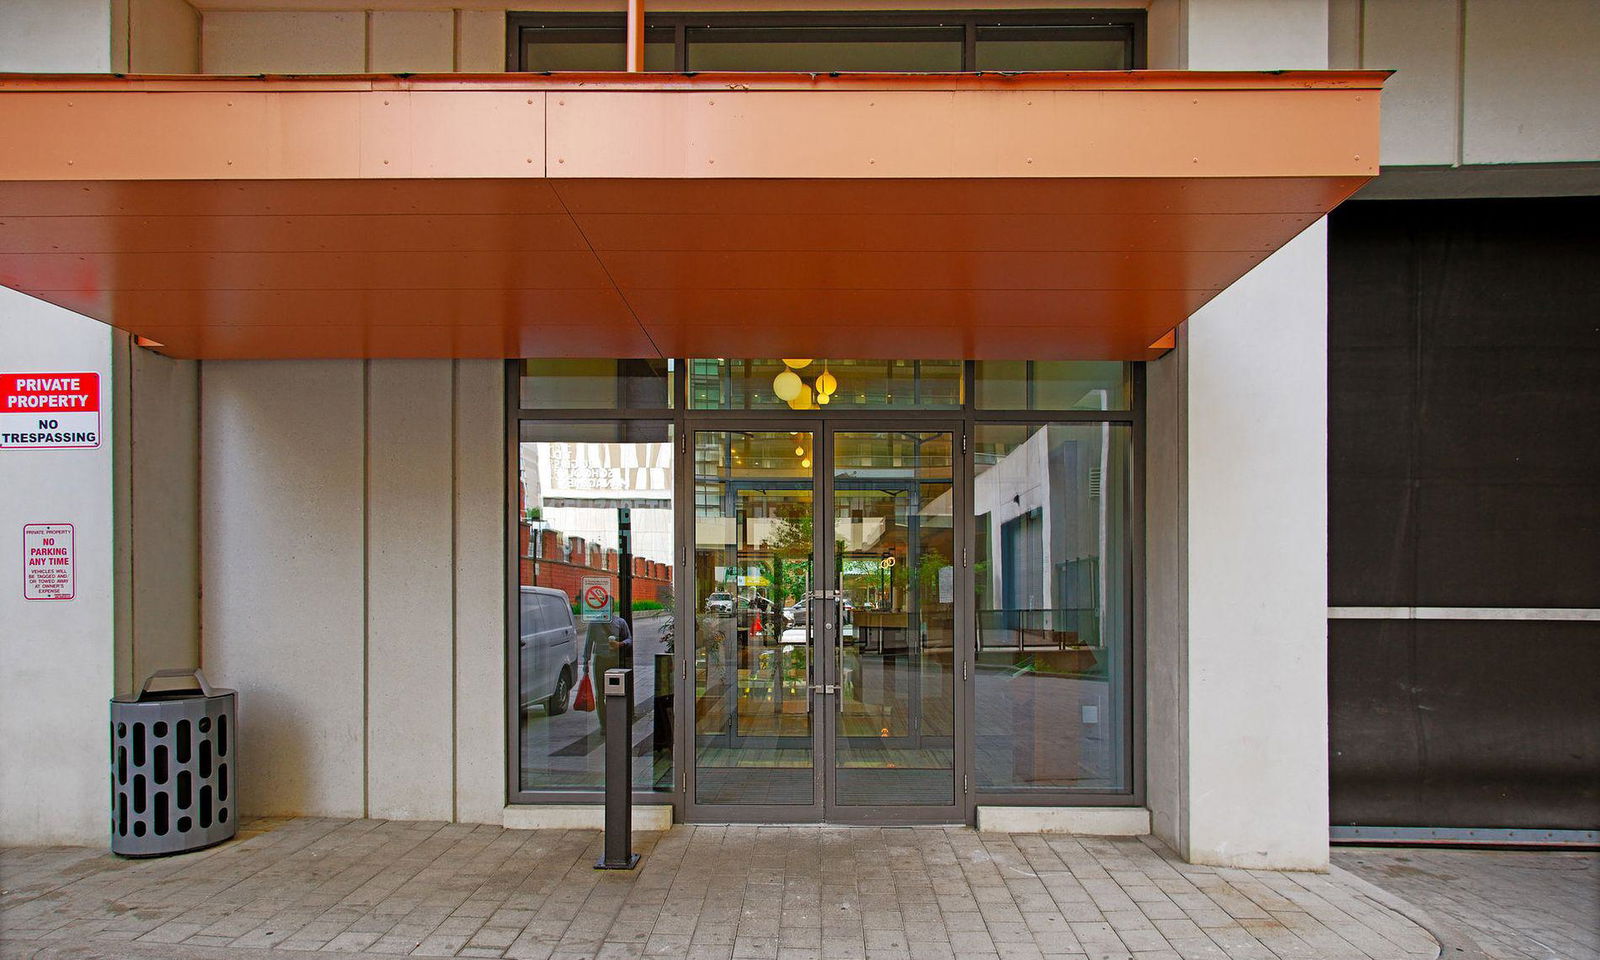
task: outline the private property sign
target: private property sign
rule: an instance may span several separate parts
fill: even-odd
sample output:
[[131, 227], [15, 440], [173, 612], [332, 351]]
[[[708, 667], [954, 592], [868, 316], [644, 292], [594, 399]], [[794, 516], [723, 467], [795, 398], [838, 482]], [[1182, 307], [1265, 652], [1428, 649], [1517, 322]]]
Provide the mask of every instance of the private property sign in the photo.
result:
[[24, 598], [28, 600], [72, 600], [75, 595], [74, 553], [74, 526], [68, 523], [25, 524], [23, 532]]
[[96, 372], [69, 373], [0, 373], [0, 448], [53, 449], [94, 448], [100, 445], [101, 428], [100, 375]]

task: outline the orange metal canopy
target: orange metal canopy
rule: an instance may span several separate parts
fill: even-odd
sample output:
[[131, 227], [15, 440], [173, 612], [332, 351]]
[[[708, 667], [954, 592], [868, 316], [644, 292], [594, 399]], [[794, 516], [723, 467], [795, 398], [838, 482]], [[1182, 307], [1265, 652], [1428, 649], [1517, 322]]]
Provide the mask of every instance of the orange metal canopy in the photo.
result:
[[1172, 327], [1377, 174], [1379, 72], [1204, 73], [1101, 72], [1009, 75], [525, 75], [327, 78], [0, 78], [0, 283], [160, 342], [172, 356], [218, 358], [350, 357], [753, 356], [1147, 359]]

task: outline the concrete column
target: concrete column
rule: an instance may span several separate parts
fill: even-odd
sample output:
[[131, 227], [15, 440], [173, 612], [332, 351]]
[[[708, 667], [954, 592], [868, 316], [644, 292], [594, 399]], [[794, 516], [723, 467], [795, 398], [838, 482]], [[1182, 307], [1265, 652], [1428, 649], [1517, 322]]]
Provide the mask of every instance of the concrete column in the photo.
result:
[[116, 680], [118, 693], [133, 692], [154, 670], [200, 667], [199, 634], [199, 362], [172, 359], [133, 345], [129, 335], [113, 330], [114, 354], [116, 566]]
[[506, 535], [505, 364], [497, 360], [461, 360], [455, 362], [455, 546], [454, 551], [455, 671], [455, 820], [500, 824], [506, 797], [506, 579], [504, 540]]
[[[1180, 326], [1177, 349], [1149, 368], [1148, 531], [1148, 785], [1154, 831], [1192, 862], [1247, 867], [1321, 869], [1327, 865], [1326, 569], [1326, 231], [1318, 222]], [[1189, 0], [1181, 8], [1183, 58], [1191, 69], [1313, 68], [1326, 66], [1328, 10], [1323, 2], [1285, 4], [1262, 0]]]
[[[94, 372], [100, 374], [100, 442], [96, 448], [63, 450], [0, 450], [0, 844], [105, 844], [108, 833], [108, 698], [114, 693], [113, 433], [112, 331], [105, 325], [0, 287], [0, 372]], [[12, 0], [0, 4], [0, 72], [106, 72], [110, 67], [110, 7], [107, 0]], [[71, 600], [24, 600], [22, 527], [38, 523], [70, 523], [74, 526], [75, 594]]]

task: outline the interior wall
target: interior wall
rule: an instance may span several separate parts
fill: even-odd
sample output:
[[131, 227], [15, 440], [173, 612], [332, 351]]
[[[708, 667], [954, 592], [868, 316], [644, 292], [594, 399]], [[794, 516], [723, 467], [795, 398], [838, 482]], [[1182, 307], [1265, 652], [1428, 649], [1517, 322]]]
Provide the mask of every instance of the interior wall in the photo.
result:
[[359, 816], [499, 822], [504, 803], [503, 365], [496, 361], [376, 360], [372, 361], [209, 361], [202, 363], [202, 612], [204, 665], [215, 683], [240, 689], [240, 747], [253, 761], [240, 767], [241, 814]]

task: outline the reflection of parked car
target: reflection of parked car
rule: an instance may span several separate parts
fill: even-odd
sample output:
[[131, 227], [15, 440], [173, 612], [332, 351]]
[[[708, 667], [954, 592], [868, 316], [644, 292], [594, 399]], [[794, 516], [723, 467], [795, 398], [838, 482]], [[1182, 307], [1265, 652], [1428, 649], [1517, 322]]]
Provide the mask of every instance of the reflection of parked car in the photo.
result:
[[708, 595], [704, 604], [705, 612], [727, 616], [732, 614], [734, 609], [734, 598], [729, 592], [715, 592]]
[[[797, 601], [784, 610], [785, 617], [792, 626], [809, 626], [810, 604], [811, 599], [819, 599], [818, 595], [814, 593], [807, 598]], [[848, 598], [839, 598], [838, 601], [843, 612], [843, 623], [851, 623], [854, 604]]]
[[521, 590], [520, 633], [520, 700], [523, 711], [542, 705], [549, 716], [565, 713], [578, 668], [577, 632], [569, 598], [564, 592], [552, 588], [523, 586]]

